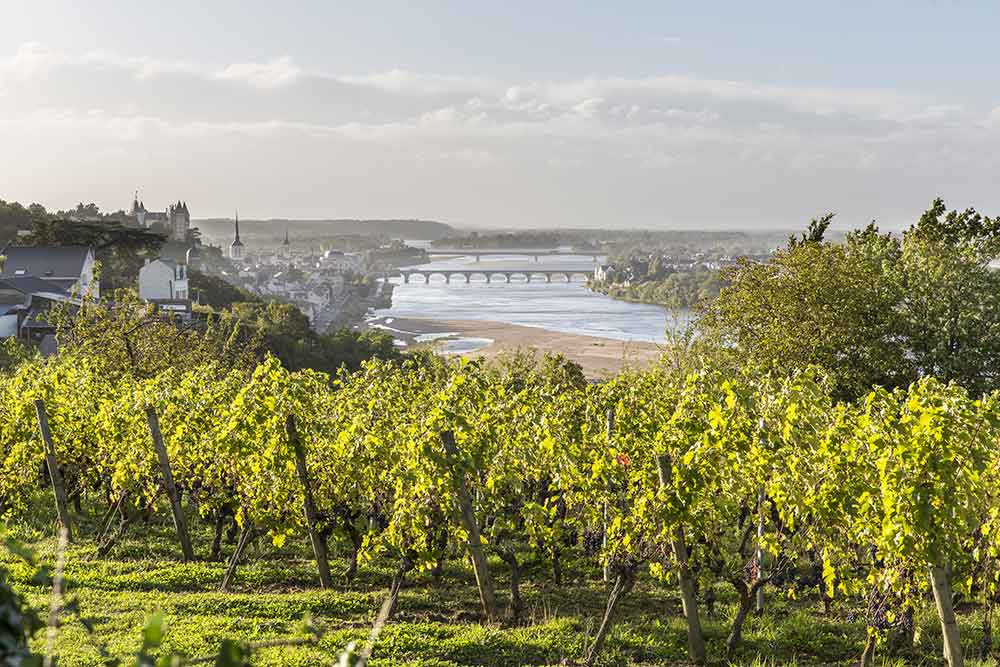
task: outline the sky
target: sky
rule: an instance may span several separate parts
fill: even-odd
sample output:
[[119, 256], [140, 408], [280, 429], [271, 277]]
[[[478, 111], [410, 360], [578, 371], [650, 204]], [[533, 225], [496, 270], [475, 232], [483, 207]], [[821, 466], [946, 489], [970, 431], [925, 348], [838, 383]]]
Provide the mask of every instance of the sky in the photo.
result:
[[830, 210], [841, 228], [877, 221], [888, 229], [909, 224], [939, 195], [951, 206], [1000, 215], [1000, 3], [989, 1], [760, 2], [580, 1], [489, 2], [197, 1], [148, 2], [0, 0], [0, 199], [42, 203], [52, 210], [92, 201], [108, 211], [128, 207], [136, 190], [150, 210], [185, 199], [194, 218], [231, 215], [237, 208], [244, 218], [425, 218], [465, 227], [726, 228], [795, 228]]

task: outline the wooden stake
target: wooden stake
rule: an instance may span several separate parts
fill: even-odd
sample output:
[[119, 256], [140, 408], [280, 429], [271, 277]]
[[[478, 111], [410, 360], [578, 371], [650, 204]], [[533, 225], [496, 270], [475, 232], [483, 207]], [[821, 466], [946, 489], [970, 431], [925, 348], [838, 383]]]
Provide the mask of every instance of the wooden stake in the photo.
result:
[[146, 410], [148, 425], [159, 462], [165, 486], [170, 502], [175, 526], [185, 562], [194, 561], [194, 554], [180, 500], [172, 473], [172, 471], [155, 410], [150, 405]]
[[328, 559], [327, 545], [325, 540], [315, 528], [318, 522], [318, 514], [312, 493], [304, 449], [297, 432], [294, 415], [288, 414], [286, 420], [286, 433], [295, 455], [297, 475], [304, 491], [304, 510], [308, 531], [319, 573], [321, 587], [325, 589], [333, 588]]
[[[765, 568], [766, 566], [765, 555], [762, 548], [762, 542], [764, 534], [764, 513], [765, 497], [764, 490], [760, 489], [758, 496], [758, 507], [757, 540], [755, 551], [756, 576], [756, 580], [761, 580], [765, 578]], [[763, 613], [765, 609], [765, 596], [763, 584], [757, 588], [755, 600], [755, 611], [758, 615]]]
[[72, 533], [71, 522], [67, 504], [67, 498], [62, 475], [57, 462], [56, 455], [49, 427], [45, 405], [43, 399], [36, 399], [35, 404], [36, 413], [40, 431], [44, 446], [47, 467], [54, 493], [59, 522], [66, 532], [66, 541], [72, 541]]
[[960, 639], [959, 630], [954, 611], [952, 599], [952, 591], [948, 574], [944, 567], [934, 566], [929, 569], [934, 598], [943, 634], [943, 653], [949, 667], [963, 667], [964, 659]]
[[229, 592], [236, 574], [238, 564], [247, 545], [253, 535], [254, 529], [252, 524], [248, 521], [242, 528], [236, 548], [233, 553], [223, 579], [220, 589], [223, 592]]
[[496, 602], [493, 583], [487, 559], [483, 549], [481, 535], [463, 473], [458, 468], [458, 453], [453, 434], [449, 431], [443, 431], [440, 436], [448, 457], [457, 491], [462, 523], [468, 534], [468, 549], [472, 560], [483, 609], [488, 620], [492, 622], [497, 620]]
[[[678, 528], [673, 537], [671, 546], [678, 563], [678, 581], [681, 594], [683, 612], [687, 622], [688, 636], [688, 649], [690, 659], [697, 664], [706, 664], [706, 649], [698, 611], [697, 598], [695, 592], [694, 580], [688, 565], [688, 555], [683, 530]], [[666, 487], [671, 472], [669, 459], [667, 455], [659, 455], [657, 459], [657, 463], [660, 487]]]
[[[606, 435], [609, 447], [612, 444], [615, 425], [615, 408], [612, 406], [607, 409], [606, 418]], [[603, 508], [602, 541], [602, 551], [606, 549], [607, 541], [607, 533], [608, 527], [607, 522], [608, 510], [606, 502]], [[602, 576], [603, 582], [608, 583], [610, 579], [609, 565], [606, 562], [603, 567]]]

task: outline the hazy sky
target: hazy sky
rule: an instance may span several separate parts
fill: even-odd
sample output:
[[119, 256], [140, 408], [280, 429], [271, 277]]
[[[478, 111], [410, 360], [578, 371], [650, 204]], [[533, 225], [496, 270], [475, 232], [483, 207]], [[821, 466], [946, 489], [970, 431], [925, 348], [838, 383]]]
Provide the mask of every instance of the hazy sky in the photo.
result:
[[887, 227], [911, 221], [938, 194], [953, 206], [1000, 213], [1000, 3], [991, 1], [769, 2], [545, 2], [364, 2], [0, 1], [0, 197], [61, 208], [83, 200], [111, 210], [127, 206], [137, 187], [149, 209], [185, 198], [195, 218], [230, 214], [237, 206], [245, 217], [423, 217], [468, 226], [793, 227], [826, 210], [837, 210], [841, 227], [877, 218]]

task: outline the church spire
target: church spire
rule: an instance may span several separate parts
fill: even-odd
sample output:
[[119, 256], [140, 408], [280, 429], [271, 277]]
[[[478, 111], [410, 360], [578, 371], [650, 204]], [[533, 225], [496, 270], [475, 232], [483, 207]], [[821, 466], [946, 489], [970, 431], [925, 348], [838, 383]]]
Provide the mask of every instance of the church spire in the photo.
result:
[[229, 248], [230, 259], [237, 261], [243, 261], [243, 245], [240, 239], [239, 230], [238, 210], [237, 209], [235, 219], [235, 237]]
[[290, 245], [288, 230], [288, 228], [286, 225], [285, 231], [283, 245], [286, 246]]

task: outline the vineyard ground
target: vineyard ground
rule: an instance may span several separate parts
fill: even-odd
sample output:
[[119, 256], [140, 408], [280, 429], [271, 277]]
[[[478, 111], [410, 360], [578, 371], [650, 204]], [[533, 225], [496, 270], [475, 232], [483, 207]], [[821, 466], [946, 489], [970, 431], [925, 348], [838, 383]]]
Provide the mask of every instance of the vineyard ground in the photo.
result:
[[[132, 654], [140, 647], [140, 629], [151, 613], [162, 610], [168, 625], [166, 648], [192, 656], [211, 655], [222, 638], [262, 641], [292, 638], [307, 613], [324, 634], [314, 645], [263, 649], [255, 658], [255, 665], [331, 665], [339, 650], [351, 640], [364, 641], [391, 578], [391, 563], [364, 565], [352, 585], [344, 584], [345, 560], [339, 557], [332, 564], [339, 582], [335, 590], [320, 591], [306, 540], [279, 549], [268, 543], [257, 543], [240, 569], [233, 593], [218, 592], [225, 565], [213, 562], [182, 563], [171, 524], [160, 516], [147, 525], [135, 526], [106, 559], [98, 558], [93, 536], [97, 516], [78, 517], [81, 536], [66, 553], [67, 598], [78, 600], [82, 615], [96, 619], [96, 633], [92, 638], [80, 623], [66, 617], [57, 643], [60, 667], [101, 666], [97, 644], [103, 644], [114, 657]], [[415, 573], [402, 594], [395, 620], [384, 629], [371, 665], [421, 667], [552, 665], [579, 660], [585, 635], [592, 635], [604, 609], [606, 590], [597, 573], [572, 560], [564, 565], [564, 586], [548, 583], [547, 563], [531, 563], [523, 591], [529, 611], [527, 623], [522, 627], [481, 626], [479, 604], [471, 568], [452, 560], [439, 586], [425, 573]], [[729, 620], [735, 611], [735, 598], [727, 587], [719, 587], [716, 613], [704, 619], [710, 662], [720, 665], [855, 665], [866, 637], [863, 621], [855, 616], [859, 604], [842, 602], [827, 616], [814, 595], [794, 601], [770, 594], [767, 614], [748, 619], [744, 647], [734, 662], [721, 660]], [[600, 665], [684, 665], [686, 635], [675, 588], [644, 577], [624, 602], [620, 619], [608, 642]], [[929, 604], [923, 607], [916, 655], [879, 660], [877, 665], [941, 665], [939, 630]], [[44, 511], [33, 521], [10, 526], [11, 534], [32, 547], [44, 563], [54, 562], [55, 543], [52, 519]], [[44, 618], [51, 600], [50, 589], [32, 585], [30, 568], [3, 554], [16, 586]], [[981, 642], [981, 614], [976, 608], [961, 607], [960, 624], [967, 655]], [[212, 536], [207, 525], [191, 517], [196, 553], [203, 558], [208, 554]], [[506, 601], [507, 571], [497, 559], [493, 564], [502, 601]], [[36, 650], [44, 649], [44, 631], [36, 639]], [[996, 661], [966, 663], [996, 666]]]

